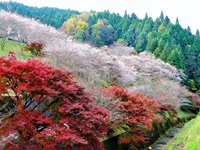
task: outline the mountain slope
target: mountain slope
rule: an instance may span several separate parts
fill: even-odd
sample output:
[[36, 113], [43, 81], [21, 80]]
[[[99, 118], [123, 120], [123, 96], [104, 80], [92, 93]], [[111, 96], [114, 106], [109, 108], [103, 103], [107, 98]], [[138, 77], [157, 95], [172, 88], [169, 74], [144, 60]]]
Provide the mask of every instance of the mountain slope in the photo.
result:
[[[104, 107], [111, 113], [110, 122], [115, 121], [121, 117], [124, 122], [123, 114], [129, 114], [128, 111], [131, 111], [131, 115], [128, 118], [132, 124], [141, 127], [141, 122], [144, 126], [147, 120], [151, 120], [152, 118], [145, 119], [141, 116], [137, 113], [143, 114], [145, 112], [152, 112], [155, 116], [155, 110], [153, 106], [158, 104], [161, 111], [165, 111], [169, 109], [172, 113], [168, 115], [174, 115], [174, 109], [180, 109], [182, 100], [188, 100], [193, 98], [194, 94], [191, 93], [184, 87], [180, 83], [185, 74], [180, 70], [176, 69], [175, 67], [156, 58], [151, 53], [145, 52], [137, 53], [133, 48], [120, 45], [111, 47], [105, 47], [99, 48], [86, 44], [75, 41], [72, 37], [66, 35], [65, 33], [54, 28], [40, 23], [40, 22], [33, 19], [27, 18], [0, 10], [0, 22], [4, 28], [1, 28], [2, 33], [12, 33], [12, 37], [14, 40], [18, 36], [23, 39], [28, 43], [36, 41], [43, 43], [45, 45], [44, 49], [46, 56], [43, 60], [53, 64], [56, 67], [73, 71], [76, 75], [75, 79], [89, 91], [93, 96], [92, 102]], [[114, 89], [122, 94], [120, 97], [113, 100], [108, 96], [107, 98], [102, 91], [105, 87], [115, 85], [119, 87], [125, 87], [120, 89], [114, 86]], [[117, 105], [115, 110], [116, 103], [119, 104], [119, 99], [124, 99], [124, 95], [127, 103], [122, 102], [124, 108], [129, 106], [129, 110], [125, 113], [116, 109], [122, 106]], [[151, 125], [149, 121], [145, 127], [141, 129], [145, 128], [150, 129]], [[139, 136], [141, 134], [136, 127], [136, 132]], [[144, 93], [142, 94], [134, 94], [135, 92]], [[63, 83], [59, 81], [59, 85]], [[124, 128], [127, 128], [126, 123]], [[129, 91], [128, 93], [125, 89]], [[138, 119], [140, 123], [138, 124]]]
[[[130, 16], [125, 12], [124, 16], [120, 16], [119, 14], [111, 13], [109, 11], [99, 12], [80, 12], [68, 10], [67, 11], [55, 8], [46, 8], [28, 7], [18, 3], [0, 3], [0, 7], [6, 10], [10, 9], [11, 11], [16, 12], [28, 17], [38, 19], [42, 22], [55, 27], [59, 29], [62, 25], [62, 29], [69, 35], [74, 35], [76, 39], [91, 43], [96, 46], [100, 46], [113, 44], [116, 41], [118, 41], [129, 46], [133, 46], [137, 52], [141, 52], [146, 50], [154, 54], [158, 58], [162, 59], [162, 60], [171, 64], [179, 69], [182, 69], [187, 76], [187, 78], [184, 82], [188, 87], [191, 91], [196, 92], [200, 87], [200, 55], [200, 35], [198, 29], [195, 35], [192, 35], [190, 27], [183, 29], [179, 23], [178, 17], [175, 24], [171, 23], [168, 16], [164, 16], [162, 11], [159, 17], [155, 20], [154, 20], [146, 14], [144, 19], [139, 19], [133, 12]], [[48, 17], [54, 14], [54, 17]]]
[[[5, 26], [8, 25], [10, 29], [14, 29], [20, 32], [20, 36], [30, 43], [30, 42], [39, 41], [45, 45], [44, 51], [46, 51], [47, 55], [55, 66], [60, 67], [74, 71], [77, 76], [77, 80], [79, 80], [86, 88], [88, 87], [100, 85], [104, 83], [108, 85], [116, 85], [126, 87], [133, 89], [134, 85], [140, 86], [140, 88], [145, 88], [147, 87], [138, 84], [151, 78], [155, 80], [156, 86], [154, 86], [155, 92], [157, 88], [162, 83], [154, 79], [170, 80], [176, 84], [181, 88], [178, 84], [182, 79], [184, 75], [181, 71], [170, 65], [162, 61], [147, 53], [142, 53], [138, 55], [140, 56], [128, 54], [134, 50], [131, 48], [122, 46], [105, 49], [101, 48], [97, 48], [89, 45], [77, 42], [72, 39], [63, 32], [59, 31], [54, 28], [40, 23], [32, 19], [22, 17], [16, 14], [12, 14], [1, 10], [0, 19]], [[127, 51], [127, 55], [117, 55], [116, 50], [117, 52], [121, 51], [123, 52]], [[163, 89], [162, 93], [168, 93], [167, 89]]]

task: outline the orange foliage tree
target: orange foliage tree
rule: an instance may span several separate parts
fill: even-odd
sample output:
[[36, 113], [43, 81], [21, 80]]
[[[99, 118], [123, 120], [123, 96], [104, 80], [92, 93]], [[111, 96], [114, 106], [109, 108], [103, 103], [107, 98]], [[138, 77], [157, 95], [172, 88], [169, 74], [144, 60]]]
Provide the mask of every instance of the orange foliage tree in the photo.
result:
[[53, 68], [53, 67], [36, 59], [30, 59], [25, 62], [23, 62], [16, 60], [11, 60], [1, 57], [0, 62], [0, 112], [3, 117], [0, 127], [0, 136], [3, 142], [1, 149], [30, 150], [37, 150], [76, 149], [85, 149], [90, 150], [97, 149], [99, 150], [104, 149], [98, 137], [104, 136], [107, 132], [107, 124], [109, 117], [108, 112], [102, 108], [93, 104], [90, 95], [83, 91], [85, 90], [73, 80], [74, 76], [71, 72]]

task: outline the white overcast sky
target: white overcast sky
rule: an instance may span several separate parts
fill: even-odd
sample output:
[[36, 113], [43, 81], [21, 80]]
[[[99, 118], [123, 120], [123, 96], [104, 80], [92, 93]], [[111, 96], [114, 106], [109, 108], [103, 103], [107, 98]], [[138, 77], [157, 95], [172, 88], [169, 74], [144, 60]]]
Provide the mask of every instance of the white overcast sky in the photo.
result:
[[[12, 0], [26, 5], [33, 6], [41, 7], [43, 6], [56, 7], [64, 9], [71, 9], [81, 11], [88, 11], [92, 10], [99, 11], [109, 10], [111, 12], [117, 12], [121, 15], [125, 14], [124, 13], [126, 9], [128, 13], [129, 14], [134, 13], [141, 19], [145, 18], [144, 17], [146, 12], [147, 12], [148, 16], [153, 18], [154, 20], [158, 17], [160, 16], [161, 11], [163, 11], [165, 17], [167, 15], [170, 19], [172, 23], [176, 23], [175, 22], [177, 16], [179, 20], [179, 22], [183, 28], [187, 28], [189, 25], [192, 30], [192, 31], [195, 35], [196, 30], [199, 29], [200, 31], [200, 9], [199, 0], [189, 0], [191, 1], [185, 0]], [[1, 1], [10, 1], [8, 0], [0, 0]]]

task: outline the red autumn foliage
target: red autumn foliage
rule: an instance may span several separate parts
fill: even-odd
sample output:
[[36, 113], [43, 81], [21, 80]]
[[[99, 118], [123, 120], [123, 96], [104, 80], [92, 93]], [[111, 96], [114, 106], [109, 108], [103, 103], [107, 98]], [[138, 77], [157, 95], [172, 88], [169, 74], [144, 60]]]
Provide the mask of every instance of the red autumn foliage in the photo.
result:
[[146, 141], [147, 139], [145, 136], [147, 130], [151, 130], [152, 128], [152, 121], [160, 121], [163, 119], [155, 114], [159, 111], [159, 106], [152, 100], [150, 100], [143, 96], [142, 94], [138, 93], [129, 93], [126, 89], [120, 88], [113, 86], [115, 87], [112, 87], [108, 88], [108, 93], [112, 95], [114, 100], [118, 98], [120, 105], [119, 111], [123, 114], [124, 114], [124, 119], [115, 122], [117, 126], [118, 125], [123, 126], [125, 123], [125, 128], [124, 128], [127, 132], [120, 138], [119, 142], [120, 144], [124, 144], [137, 145], [138, 143]]
[[38, 42], [30, 42], [32, 43], [22, 48], [23, 51], [30, 51], [32, 55], [37, 57], [38, 56], [40, 57], [44, 56], [44, 52], [42, 51], [44, 47], [44, 45], [42, 43]]
[[25, 62], [15, 60], [9, 61], [11, 60], [1, 57], [0, 62], [0, 112], [4, 118], [0, 127], [0, 137], [4, 139], [3, 145], [2, 149], [29, 150], [29, 149], [34, 150], [75, 149], [83, 150], [84, 149], [90, 150], [97, 149], [99, 150], [104, 149], [102, 144], [99, 139], [99, 137], [104, 136], [107, 132], [107, 124], [109, 117], [108, 112], [102, 108], [93, 104], [92, 100], [89, 94], [85, 92], [83, 88], [73, 81], [74, 76], [71, 72], [53, 68], [53, 67], [36, 59], [30, 59]]

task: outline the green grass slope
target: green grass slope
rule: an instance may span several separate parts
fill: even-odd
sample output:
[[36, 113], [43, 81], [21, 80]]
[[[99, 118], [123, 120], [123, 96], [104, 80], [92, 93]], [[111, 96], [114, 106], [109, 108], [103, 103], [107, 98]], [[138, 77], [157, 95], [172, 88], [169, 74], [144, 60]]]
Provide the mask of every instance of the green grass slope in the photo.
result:
[[167, 144], [163, 149], [164, 150], [199, 150], [200, 148], [200, 114], [194, 119], [193, 119], [185, 124], [181, 131], [169, 142]]
[[[4, 56], [2, 55], [8, 56], [9, 51], [14, 51], [16, 55], [17, 59], [22, 60], [23, 60], [27, 57], [31, 57], [31, 54], [26, 52], [22, 52], [21, 49], [21, 48], [25, 46], [25, 44], [23, 43], [16, 42], [7, 40], [5, 46], [3, 50], [2, 49], [0, 45], [0, 56]], [[0, 44], [2, 44], [2, 40], [0, 37]]]

